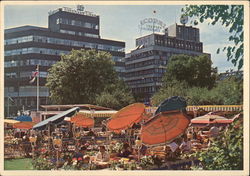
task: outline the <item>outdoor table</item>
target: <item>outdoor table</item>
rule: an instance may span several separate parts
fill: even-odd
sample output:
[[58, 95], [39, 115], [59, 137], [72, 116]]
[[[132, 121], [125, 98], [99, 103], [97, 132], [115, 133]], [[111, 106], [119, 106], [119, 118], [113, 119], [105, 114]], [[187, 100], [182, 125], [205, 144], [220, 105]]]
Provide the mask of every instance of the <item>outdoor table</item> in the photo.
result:
[[101, 169], [108, 168], [110, 164], [108, 163], [110, 162], [92, 162], [96, 165], [97, 169]]

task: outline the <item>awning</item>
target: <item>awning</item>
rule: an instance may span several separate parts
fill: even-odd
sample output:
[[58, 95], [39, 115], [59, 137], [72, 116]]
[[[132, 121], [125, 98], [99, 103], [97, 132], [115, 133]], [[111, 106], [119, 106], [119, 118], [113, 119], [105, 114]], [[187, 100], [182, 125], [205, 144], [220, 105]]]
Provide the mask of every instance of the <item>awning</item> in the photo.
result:
[[11, 119], [4, 119], [4, 123], [15, 124], [15, 123], [19, 123], [20, 121], [15, 120]]
[[87, 117], [93, 117], [91, 118], [98, 117], [110, 117], [118, 112], [114, 110], [97, 111], [91, 110], [93, 111], [87, 110], [80, 110], [80, 113], [83, 114]]
[[68, 116], [72, 116], [75, 112], [80, 110], [80, 108], [79, 107], [76, 107], [72, 108], [68, 110], [56, 115], [49, 118], [43, 121], [42, 121], [34, 126], [33, 129], [37, 129], [41, 130], [45, 129], [46, 125], [50, 122], [54, 124], [57, 124], [64, 120], [65, 117]]

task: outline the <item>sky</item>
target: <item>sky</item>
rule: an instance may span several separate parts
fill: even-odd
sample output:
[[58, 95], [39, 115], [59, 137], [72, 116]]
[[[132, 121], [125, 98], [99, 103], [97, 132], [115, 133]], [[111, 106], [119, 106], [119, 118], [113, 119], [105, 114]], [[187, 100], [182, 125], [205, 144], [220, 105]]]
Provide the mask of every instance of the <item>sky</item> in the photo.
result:
[[[126, 47], [125, 49], [126, 53], [135, 48], [135, 39], [139, 37], [151, 33], [143, 30], [140, 34], [139, 24], [142, 19], [149, 18], [156, 18], [164, 23], [168, 26], [175, 23], [179, 23], [180, 19], [182, 6], [170, 5], [85, 5], [85, 10], [92, 12], [100, 16], [100, 32], [101, 38], [122, 41], [126, 42]], [[6, 5], [4, 8], [4, 29], [26, 25], [30, 25], [44, 27], [48, 27], [48, 12], [59, 8], [60, 7], [68, 7], [76, 9], [76, 5], [35, 5]], [[200, 41], [203, 42], [203, 52], [211, 54], [211, 58], [213, 63], [213, 67], [217, 67], [219, 72], [224, 72], [230, 69], [238, 70], [231, 63], [227, 61], [226, 53], [217, 54], [216, 52], [218, 47], [222, 48], [230, 43], [228, 42], [229, 34], [229, 29], [224, 27], [220, 24], [212, 25], [208, 25], [207, 23], [203, 23], [196, 26], [200, 29]], [[190, 26], [190, 20], [186, 25]], [[156, 10], [156, 14], [152, 12]]]

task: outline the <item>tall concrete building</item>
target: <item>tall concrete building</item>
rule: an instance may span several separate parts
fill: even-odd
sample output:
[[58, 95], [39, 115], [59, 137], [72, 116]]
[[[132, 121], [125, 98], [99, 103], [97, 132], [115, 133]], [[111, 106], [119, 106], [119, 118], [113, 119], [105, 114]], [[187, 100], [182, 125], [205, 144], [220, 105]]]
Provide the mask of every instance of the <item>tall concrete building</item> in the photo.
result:
[[49, 12], [48, 21], [48, 28], [44, 28], [35, 26], [23, 26], [9, 29], [5, 29], [4, 36], [4, 63], [5, 73], [4, 77], [5, 109], [6, 115], [12, 114], [23, 108], [31, 110], [36, 108], [36, 83], [28, 84], [33, 71], [35, 71], [37, 65], [39, 65], [40, 70], [39, 74], [40, 80], [40, 104], [48, 104], [49, 90], [45, 86], [48, 69], [61, 58], [61, 54], [67, 54], [73, 49], [94, 49], [110, 52], [115, 63], [115, 68], [121, 77], [124, 73], [124, 72], [125, 42], [117, 41], [106, 39], [102, 39], [100, 35], [100, 17], [94, 13], [86, 11], [82, 8], [74, 9], [63, 7]]
[[171, 56], [174, 55], [183, 54], [195, 56], [204, 54], [203, 51], [203, 45], [200, 41], [199, 29], [191, 26], [187, 26], [183, 25], [173, 24], [165, 29], [164, 34], [155, 34], [155, 33], [145, 36], [136, 39], [136, 48], [129, 53], [125, 57], [125, 81], [132, 90], [133, 94], [141, 101], [150, 102], [150, 99], [154, 93], [158, 91], [162, 84], [162, 78], [166, 70], [165, 68]]

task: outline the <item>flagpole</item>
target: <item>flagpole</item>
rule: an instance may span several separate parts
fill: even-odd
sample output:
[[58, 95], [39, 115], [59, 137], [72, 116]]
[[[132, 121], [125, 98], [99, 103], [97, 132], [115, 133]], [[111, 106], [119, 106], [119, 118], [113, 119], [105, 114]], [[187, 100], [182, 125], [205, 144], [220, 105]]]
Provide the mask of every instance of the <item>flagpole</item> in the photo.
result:
[[39, 70], [39, 65], [37, 65], [37, 69], [38, 73], [37, 78], [37, 111], [39, 111], [39, 73], [40, 75]]

